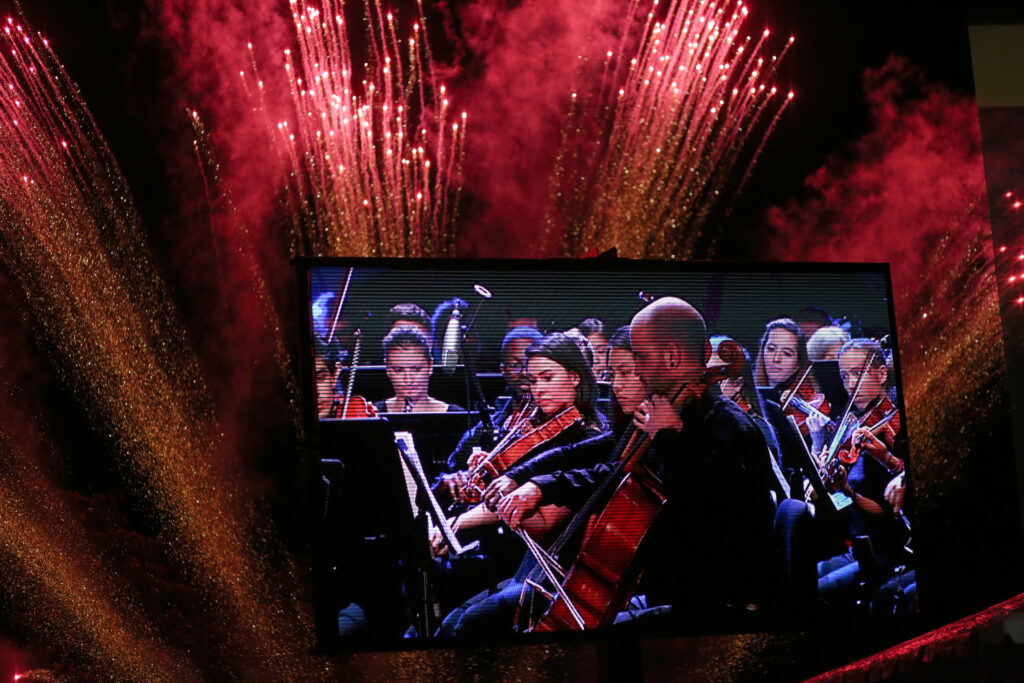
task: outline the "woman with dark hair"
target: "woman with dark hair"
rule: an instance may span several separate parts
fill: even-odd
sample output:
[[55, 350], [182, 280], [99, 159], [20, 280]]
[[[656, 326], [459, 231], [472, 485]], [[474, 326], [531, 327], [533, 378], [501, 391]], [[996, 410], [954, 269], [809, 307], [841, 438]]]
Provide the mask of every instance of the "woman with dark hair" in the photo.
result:
[[[469, 469], [456, 474], [452, 482], [453, 489], [464, 501], [479, 500], [481, 485], [489, 485], [494, 476], [500, 476], [509, 467], [547, 450], [597, 435], [604, 427], [604, 422], [596, 407], [597, 385], [590, 367], [576, 341], [564, 333], [552, 333], [526, 349], [528, 381], [532, 408], [517, 425], [511, 425], [505, 438], [489, 453], [476, 453], [468, 459]], [[519, 444], [538, 441], [537, 433], [550, 432], [551, 437], [541, 440], [512, 462], [502, 463], [501, 453], [517, 453]], [[476, 513], [460, 521], [462, 526], [471, 525], [481, 515], [479, 523], [492, 523], [496, 518], [475, 508]], [[565, 426], [558, 431], [548, 424], [554, 420]], [[484, 478], [481, 472], [489, 472], [491, 476]]]
[[461, 412], [462, 408], [456, 405], [443, 402], [428, 395], [429, 381], [433, 368], [430, 351], [430, 342], [418, 328], [410, 326], [400, 326], [395, 328], [383, 339], [386, 373], [395, 392], [395, 396], [375, 404], [378, 413], [428, 413]]
[[772, 398], [784, 407], [785, 414], [794, 418], [805, 438], [809, 440], [812, 450], [819, 450], [824, 441], [823, 423], [812, 419], [807, 423], [811, 412], [803, 407], [807, 405], [825, 415], [829, 414], [830, 406], [818, 389], [813, 373], [809, 372], [811, 365], [808, 357], [806, 336], [800, 326], [790, 318], [781, 318], [769, 322], [760, 341], [758, 355], [754, 371], [754, 379], [758, 388], [766, 387], [771, 389]]
[[[523, 557], [523, 541], [506, 532], [499, 533], [497, 516], [481, 502], [485, 488], [509, 468], [550, 450], [570, 445], [598, 435], [604, 423], [596, 409], [597, 387], [592, 371], [577, 343], [564, 333], [552, 333], [527, 348], [527, 375], [533, 407], [517, 424], [510, 426], [505, 438], [489, 453], [478, 453], [470, 457], [467, 470], [457, 473], [452, 479], [452, 488], [463, 501], [464, 510], [450, 520], [453, 531], [464, 541], [477, 540], [481, 542], [480, 554], [473, 558], [471, 571], [460, 571], [460, 562], [452, 561], [438, 578], [443, 585], [444, 602], [458, 602], [512, 573]], [[525, 530], [540, 537], [569, 514], [551, 509], [539, 512], [532, 526]], [[431, 533], [431, 545], [438, 556], [445, 554], [444, 542], [440, 532], [434, 528]]]
[[489, 485], [482, 499], [492, 509], [496, 507], [502, 497], [535, 476], [561, 470], [588, 466], [608, 459], [626, 428], [632, 422], [634, 412], [648, 395], [642, 381], [636, 372], [635, 357], [631, 349], [628, 326], [624, 326], [613, 334], [606, 352], [610, 369], [613, 394], [612, 422], [609, 430], [599, 435], [571, 445], [549, 450], [513, 466]]

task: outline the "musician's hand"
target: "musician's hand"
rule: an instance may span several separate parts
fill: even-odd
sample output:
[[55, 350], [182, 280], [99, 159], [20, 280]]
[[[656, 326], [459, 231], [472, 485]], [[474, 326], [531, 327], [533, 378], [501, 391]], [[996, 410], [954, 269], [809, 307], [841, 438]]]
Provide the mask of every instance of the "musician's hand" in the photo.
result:
[[[429, 531], [429, 541], [432, 553], [434, 557], [444, 557], [448, 552], [448, 546], [439, 527], [431, 525]], [[454, 518], [449, 522], [454, 523], [456, 518]]]
[[898, 515], [901, 511], [906, 491], [905, 478], [905, 474], [901, 473], [890, 481], [886, 487], [884, 494], [885, 501], [891, 506], [893, 513]]
[[471, 470], [478, 466], [483, 460], [489, 457], [489, 453], [483, 450], [478, 447], [474, 447], [472, 452], [467, 461], [468, 468]]
[[532, 482], [528, 482], [505, 496], [499, 503], [496, 510], [498, 517], [513, 529], [518, 529], [523, 519], [533, 514], [540, 506], [542, 495], [540, 488]]
[[468, 473], [465, 471], [460, 471], [450, 474], [441, 475], [441, 484], [447, 491], [453, 501], [456, 501], [460, 499], [461, 492], [468, 480]]
[[829, 474], [829, 480], [827, 484], [830, 491], [842, 491], [853, 497], [853, 492], [849, 487], [847, 477], [847, 469], [836, 462], [836, 466], [832, 468]]
[[812, 451], [816, 452], [821, 450], [824, 443], [824, 427], [829, 422], [829, 418], [822, 414], [812, 412], [806, 418], [805, 423], [812, 440]]
[[503, 475], [494, 480], [485, 490], [482, 496], [482, 501], [489, 510], [495, 511], [502, 498], [513, 491], [518, 487], [517, 483], [509, 477]]
[[653, 438], [659, 432], [664, 429], [669, 429], [680, 432], [684, 426], [681, 419], [667, 398], [658, 394], [656, 394], [641, 403], [634, 412], [634, 424]]

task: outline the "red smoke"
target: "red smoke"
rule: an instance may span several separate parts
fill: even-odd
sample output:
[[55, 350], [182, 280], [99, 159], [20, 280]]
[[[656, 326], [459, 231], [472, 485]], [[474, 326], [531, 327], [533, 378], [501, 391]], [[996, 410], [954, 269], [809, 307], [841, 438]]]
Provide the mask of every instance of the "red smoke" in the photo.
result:
[[[285, 222], [278, 211], [282, 162], [269, 143], [268, 122], [244, 87], [240, 72], [244, 72], [253, 94], [257, 86], [251, 71], [253, 54], [264, 82], [263, 94], [271, 117], [282, 117], [289, 101], [282, 51], [294, 43], [294, 31], [287, 3], [274, 0], [147, 0], [153, 21], [148, 36], [173, 55], [175, 72], [170, 76], [177, 109], [168, 113], [179, 133], [164, 152], [172, 171], [168, 174], [178, 209], [155, 238], [170, 250], [172, 285], [185, 305], [186, 321], [195, 341], [205, 377], [218, 404], [218, 416], [225, 434], [220, 463], [228, 472], [239, 463], [226, 461], [251, 451], [263, 435], [252, 432], [263, 410], [279, 418], [285, 394], [273, 349], [281, 334], [268, 327], [264, 304], [254, 290], [257, 271], [276, 279], [268, 284], [278, 306], [289, 306], [294, 298]], [[194, 109], [210, 133], [218, 168], [206, 168], [202, 177], [184, 108]]]
[[846, 150], [835, 154], [805, 181], [807, 197], [770, 210], [766, 219], [774, 235], [764, 241], [770, 258], [797, 260], [891, 262], [898, 315], [902, 318], [913, 312], [922, 316], [929, 304], [929, 293], [936, 294], [938, 281], [960, 270], [969, 245], [980, 239], [987, 244], [982, 259], [992, 259], [985, 198], [986, 194], [976, 105], [972, 97], [953, 93], [941, 85], [928, 82], [921, 71], [895, 56], [879, 69], [864, 72], [864, 87], [870, 110], [869, 132]]
[[521, 3], [499, 0], [479, 0], [462, 9], [459, 16], [466, 47], [483, 71], [456, 84], [454, 102], [469, 113], [464, 171], [467, 190], [479, 203], [464, 218], [460, 253], [487, 256], [554, 256], [559, 243], [540, 243], [539, 238], [550, 202], [549, 179], [560, 144], [560, 137], [581, 54], [600, 60], [604, 52], [615, 47], [607, 27], [616, 27], [624, 15], [623, 2], [576, 0], [561, 2], [526, 0]]

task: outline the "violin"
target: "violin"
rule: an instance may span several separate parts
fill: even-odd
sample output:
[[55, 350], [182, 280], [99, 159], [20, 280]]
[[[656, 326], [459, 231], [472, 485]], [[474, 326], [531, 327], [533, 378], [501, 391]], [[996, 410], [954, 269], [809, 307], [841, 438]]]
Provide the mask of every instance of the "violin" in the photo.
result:
[[[900, 428], [900, 421], [898, 411], [887, 397], [884, 398], [861, 418], [859, 426], [851, 434], [849, 447], [840, 449], [838, 458], [843, 464], [853, 466], [861, 456], [870, 455], [890, 470], [890, 474], [895, 475], [903, 471], [903, 462], [891, 454], [896, 436]], [[857, 433], [858, 428], [867, 428], [866, 432]]]
[[[471, 504], [478, 503], [484, 490], [491, 481], [500, 476], [510, 467], [536, 448], [554, 439], [567, 430], [583, 421], [583, 416], [575, 406], [571, 405], [540, 425], [524, 429], [524, 425], [529, 423], [530, 419], [522, 419], [491, 452], [473, 466], [469, 473], [469, 478], [461, 493], [463, 500]], [[534, 408], [531, 417], [535, 417], [538, 409]]]
[[806, 424], [807, 419], [811, 414], [827, 419], [825, 425], [835, 429], [837, 424], [829, 417], [831, 408], [824, 395], [816, 391], [811, 384], [804, 383], [811, 369], [809, 365], [793, 390], [786, 392], [782, 408], [785, 415], [793, 417], [801, 434], [805, 437], [810, 436], [810, 431]]
[[[576, 532], [595, 510], [597, 503], [606, 499], [609, 492], [614, 491], [598, 517], [589, 520], [579, 554], [560, 584], [556, 583], [551, 605], [532, 630], [538, 632], [561, 630], [581, 630], [610, 624], [628, 601], [639, 579], [641, 570], [634, 558], [666, 500], [661, 483], [649, 469], [643, 466], [643, 459], [652, 442], [652, 436], [630, 424], [616, 449], [617, 464], [564, 530], [549, 555], [557, 552]], [[726, 365], [706, 369], [698, 381], [684, 385], [672, 400], [673, 409], [679, 412], [703, 394], [709, 386], [738, 373], [746, 361], [739, 343], [729, 341], [721, 344], [717, 352]]]
[[358, 419], [375, 418], [379, 416], [376, 406], [364, 397], [357, 395], [353, 395], [353, 391], [361, 346], [361, 329], [357, 328], [353, 333], [355, 344], [346, 385], [346, 391], [341, 399], [335, 399], [328, 417], [339, 419]]

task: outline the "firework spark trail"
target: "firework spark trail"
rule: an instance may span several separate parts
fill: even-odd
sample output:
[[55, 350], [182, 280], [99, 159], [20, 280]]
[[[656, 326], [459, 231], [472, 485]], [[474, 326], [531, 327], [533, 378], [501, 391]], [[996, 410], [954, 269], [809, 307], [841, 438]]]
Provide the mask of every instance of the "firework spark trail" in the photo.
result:
[[[173, 553], [203, 587], [221, 629], [214, 629], [225, 667], [240, 672], [284, 677], [311, 674], [302, 639], [262, 587], [260, 562], [246, 544], [245, 506], [228, 482], [214, 479], [208, 461], [219, 445], [218, 430], [197, 366], [160, 279], [150, 261], [126, 184], [73, 86], [46, 44], [9, 20], [4, 35], [4, 56], [0, 63], [0, 212], [4, 227], [0, 239], [0, 256], [22, 289], [43, 341], [51, 348], [63, 376], [77, 389], [92, 417], [117, 441], [123, 462], [138, 492], [159, 510], [177, 545]], [[84, 611], [74, 616], [85, 622], [95, 615]]]
[[[426, 35], [422, 6], [404, 57], [393, 14], [384, 12], [378, 0], [367, 0], [365, 7], [369, 42], [363, 77], [359, 81], [341, 1], [326, 0], [320, 10], [300, 0], [290, 0], [298, 41], [298, 54], [285, 49], [285, 67], [292, 96], [294, 120], [277, 121], [274, 132], [280, 152], [292, 167], [287, 189], [295, 233], [293, 252], [317, 255], [429, 256], [453, 253], [466, 115], [454, 116], [444, 85], [438, 83]], [[262, 96], [263, 82], [254, 68], [257, 108], [267, 110]]]
[[[656, 20], [657, 2], [651, 2], [638, 31], [632, 28], [639, 2], [632, 3], [621, 35], [640, 34], [636, 49], [631, 54], [624, 40], [618, 52], [609, 51], [601, 67], [602, 83], [590, 95], [582, 85], [572, 95], [567, 130], [551, 185], [559, 218], [549, 216], [546, 228], [550, 234], [561, 219], [566, 225], [562, 249], [571, 257], [596, 246], [600, 251], [617, 245], [621, 254], [632, 257], [684, 258], [690, 255], [707, 219], [716, 211], [725, 211], [745, 180], [775, 123], [792, 97], [779, 98], [771, 80], [792, 39], [778, 56], [765, 57], [767, 29], [756, 42], [739, 38], [748, 9], [742, 4], [679, 0], [670, 3], [662, 20]], [[772, 115], [752, 153], [748, 153], [757, 125], [766, 114]], [[583, 67], [580, 78], [586, 80], [589, 67]], [[727, 182], [738, 175], [740, 183]]]
[[25, 457], [5, 447], [6, 471], [0, 478], [0, 534], [6, 591], [33, 606], [27, 619], [40, 621], [65, 653], [82, 655], [89, 663], [86, 667], [114, 679], [129, 680], [200, 680], [200, 674], [188, 666], [183, 653], [172, 651], [157, 642], [147, 626], [139, 622], [134, 607], [123, 598], [115, 599], [118, 589], [115, 578], [97, 570], [100, 553], [84, 544], [85, 531], [64, 508], [58, 493], [45, 484], [45, 480], [29, 468], [17, 475], [12, 474], [10, 460], [23, 462]]

